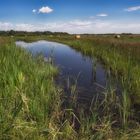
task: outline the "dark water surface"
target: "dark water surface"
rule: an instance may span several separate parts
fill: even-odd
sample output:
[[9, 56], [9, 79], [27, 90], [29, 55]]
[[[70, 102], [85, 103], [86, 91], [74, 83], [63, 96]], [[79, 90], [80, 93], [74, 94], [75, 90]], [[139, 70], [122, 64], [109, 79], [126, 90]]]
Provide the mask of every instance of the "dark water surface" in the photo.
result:
[[53, 57], [55, 65], [59, 67], [60, 71], [60, 73], [57, 80], [57, 83], [64, 86], [65, 87], [69, 85], [68, 83], [69, 80], [71, 85], [72, 83], [73, 85], [76, 79], [77, 79], [78, 82], [77, 85], [79, 93], [80, 94], [81, 92], [81, 95], [86, 97], [91, 96], [100, 90], [102, 90], [102, 87], [105, 87], [107, 83], [107, 74], [103, 66], [98, 62], [97, 62], [95, 58], [91, 58], [87, 56], [83, 56], [80, 52], [78, 52], [70, 47], [66, 45], [58, 43], [46, 41], [39, 41], [31, 43], [27, 43], [22, 41], [18, 41], [17, 40], [16, 45], [24, 48], [30, 52], [34, 55], [37, 55], [38, 53], [42, 53], [46, 59], [52, 55], [53, 55]]

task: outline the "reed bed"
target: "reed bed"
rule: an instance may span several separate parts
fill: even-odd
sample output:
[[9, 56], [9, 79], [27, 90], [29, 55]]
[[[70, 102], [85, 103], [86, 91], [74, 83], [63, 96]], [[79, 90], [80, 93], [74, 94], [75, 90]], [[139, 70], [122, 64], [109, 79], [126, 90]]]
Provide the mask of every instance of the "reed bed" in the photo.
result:
[[[86, 39], [75, 40], [73, 37], [56, 37], [49, 39], [56, 41], [65, 43], [80, 51], [86, 55], [95, 55], [98, 59], [103, 60], [106, 58], [103, 62], [107, 64], [107, 68], [113, 70], [116, 75], [122, 75], [122, 83], [123, 89], [120, 97], [116, 95], [116, 90], [112, 87], [108, 88], [102, 93], [97, 94], [87, 105], [78, 102], [77, 98], [76, 81], [74, 85], [70, 85], [69, 91], [70, 93], [70, 98], [66, 101], [65, 92], [54, 84], [54, 78], [58, 71], [56, 67], [49, 63], [44, 62], [44, 58], [41, 56], [35, 57], [35, 58], [24, 50], [16, 47], [14, 43], [17, 38], [11, 38], [9, 37], [0, 39], [0, 135], [0, 139], [5, 140], [9, 139], [16, 140], [47, 140], [95, 140], [127, 140], [131, 139], [136, 140], [140, 138], [139, 112], [133, 109], [130, 96], [134, 94], [129, 92], [134, 90], [129, 84], [135, 79], [132, 79], [134, 75], [130, 75], [132, 71], [126, 71], [126, 75], [124, 70], [136, 65], [131, 62], [130, 60], [124, 65], [127, 59], [114, 49], [114, 52], [109, 53], [110, 46], [105, 47], [104, 51], [102, 52], [103, 46], [94, 46], [93, 42]], [[46, 36], [40, 37], [34, 37], [21, 38], [27, 41], [33, 41], [42, 39], [46, 39]], [[116, 69], [121, 57], [123, 69]], [[115, 63], [110, 60], [112, 57], [115, 61]], [[139, 72], [135, 75], [138, 77]], [[2, 39], [3, 43], [1, 43]]]
[[40, 136], [47, 127], [49, 130], [49, 122], [51, 122], [52, 117], [52, 113], [55, 109], [60, 97], [59, 90], [55, 88], [53, 81], [53, 77], [57, 72], [56, 68], [50, 64], [43, 61], [43, 57], [39, 56], [37, 58], [33, 58], [30, 54], [19, 48], [15, 47], [14, 43], [12, 39], [8, 38], [7, 42], [3, 46], [3, 43], [0, 47], [0, 139], [26, 139], [26, 137], [30, 138], [36, 138], [38, 134]]
[[116, 77], [120, 78], [120, 83], [121, 81], [122, 85], [128, 93], [131, 98], [132, 103], [136, 104], [140, 104], [140, 54], [140, 41], [134, 39], [136, 38], [126, 37], [124, 37], [120, 39], [116, 39], [113, 37], [107, 37], [97, 36], [88, 37], [82, 36], [81, 39], [77, 39], [76, 40], [74, 36], [64, 36], [60, 37], [48, 38], [50, 40], [59, 42], [67, 44], [77, 50], [81, 52], [85, 55], [96, 57], [103, 63], [107, 70], [111, 71]]

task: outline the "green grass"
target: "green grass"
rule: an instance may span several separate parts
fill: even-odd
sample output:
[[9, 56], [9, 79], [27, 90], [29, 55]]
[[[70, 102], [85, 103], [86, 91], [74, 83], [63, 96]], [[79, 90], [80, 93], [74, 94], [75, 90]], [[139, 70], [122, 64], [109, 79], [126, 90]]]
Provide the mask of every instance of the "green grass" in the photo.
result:
[[75, 39], [74, 36], [65, 36], [67, 37], [61, 36], [63, 37], [48, 37], [48, 40], [50, 40], [67, 44], [73, 48], [83, 53], [83, 55], [86, 55], [95, 57], [104, 64], [107, 70], [111, 70], [111, 71], [115, 76], [120, 78], [120, 82], [121, 81], [124, 88], [128, 93], [130, 97], [131, 95], [132, 102], [135, 104], [140, 104], [140, 55], [139, 57], [140, 51], [140, 42], [136, 40], [135, 39], [135, 35], [133, 41], [131, 41], [131, 38], [127, 37], [123, 37], [120, 39], [116, 39], [112, 37], [104, 37], [100, 36], [94, 37], [96, 36], [88, 37], [84, 37], [84, 36], [80, 39]]
[[51, 64], [47, 64], [43, 61], [43, 57], [32, 58], [32, 56], [23, 50], [19, 48], [15, 47], [14, 42], [10, 42], [5, 45], [0, 46], [0, 104], [0, 139], [6, 139], [10, 138], [17, 139], [26, 139], [26, 137], [35, 137], [44, 131], [48, 128], [49, 122], [51, 122], [52, 117], [52, 113], [55, 108], [60, 97], [59, 90], [55, 88], [53, 80], [53, 76], [57, 73], [57, 69], [53, 66]]
[[[127, 55], [124, 48], [124, 56], [121, 55], [120, 52], [114, 49], [113, 53], [109, 53], [110, 46], [103, 47], [101, 43], [98, 47], [95, 46], [93, 39], [89, 40], [85, 38], [79, 40], [75, 40], [74, 37], [51, 37], [51, 40], [62, 42], [70, 45], [81, 52], [86, 55], [94, 55], [105, 63], [107, 69], [111, 68], [115, 75], [121, 75], [122, 84], [123, 88], [122, 92], [122, 96], [120, 99], [116, 94], [115, 90], [111, 87], [106, 90], [102, 93], [97, 94], [87, 106], [77, 102], [77, 98], [76, 83], [70, 87], [71, 96], [67, 104], [65, 104], [65, 92], [54, 84], [54, 80], [55, 76], [58, 72], [57, 68], [51, 64], [44, 62], [42, 55], [35, 58], [24, 50], [16, 47], [14, 41], [18, 39], [28, 41], [34, 41], [42, 39], [46, 39], [46, 36], [35, 36], [33, 37], [18, 37], [14, 38], [6, 37], [0, 37], [0, 139], [5, 140], [9, 139], [16, 140], [63, 140], [102, 140], [138, 140], [140, 137], [139, 111], [135, 112], [130, 99], [130, 96], [134, 94], [128, 92], [140, 89], [139, 88], [139, 82], [137, 88], [133, 87], [134, 74], [132, 73], [132, 66], [137, 66], [135, 75], [135, 78], [138, 78], [139, 71], [138, 73], [139, 65], [129, 60], [126, 65]], [[114, 61], [109, 60], [113, 57]], [[95, 42], [97, 46], [99, 42]]]

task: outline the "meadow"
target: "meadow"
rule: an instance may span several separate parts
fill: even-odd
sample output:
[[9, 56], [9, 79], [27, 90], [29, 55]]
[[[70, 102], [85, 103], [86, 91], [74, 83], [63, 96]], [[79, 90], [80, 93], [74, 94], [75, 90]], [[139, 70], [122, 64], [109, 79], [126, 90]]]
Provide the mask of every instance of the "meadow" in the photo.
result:
[[[72, 140], [116, 140], [138, 140], [140, 137], [140, 111], [139, 113], [140, 102], [140, 36], [123, 36], [119, 39], [109, 36], [82, 35], [80, 39], [75, 39], [75, 35], [60, 35], [20, 36], [10, 36], [0, 37], [0, 139], [5, 140], [9, 139], [18, 140], [26, 139], [29, 140]], [[63, 43], [68, 45], [80, 52], [91, 57], [93, 56], [103, 63], [107, 70], [120, 80], [122, 87], [122, 89], [119, 97], [116, 93], [116, 90], [112, 87], [108, 88], [102, 93], [100, 93], [92, 99], [88, 106], [82, 104], [77, 101], [77, 96], [76, 85], [73, 85], [70, 89], [71, 97], [65, 104], [66, 100], [64, 90], [59, 87], [55, 84], [55, 77], [59, 71], [56, 66], [45, 61], [41, 55], [34, 57], [23, 49], [16, 47], [15, 42], [17, 40], [22, 40], [27, 42], [31, 42], [39, 40], [49, 40]]]
[[77, 39], [76, 40], [74, 36], [68, 37], [54, 37], [48, 39], [51, 40], [67, 44], [77, 50], [81, 52], [85, 55], [91, 56], [96, 56], [98, 60], [102, 62], [105, 66], [107, 70], [114, 74], [114, 76], [120, 78], [120, 82], [122, 83], [123, 89], [127, 91], [128, 92], [128, 96], [131, 96], [132, 102], [132, 103], [136, 104], [140, 104], [140, 55], [139, 57], [140, 51], [140, 36], [124, 35], [122, 35], [122, 37], [118, 39], [113, 35], [88, 36], [84, 35], [80, 38], [82, 39]]

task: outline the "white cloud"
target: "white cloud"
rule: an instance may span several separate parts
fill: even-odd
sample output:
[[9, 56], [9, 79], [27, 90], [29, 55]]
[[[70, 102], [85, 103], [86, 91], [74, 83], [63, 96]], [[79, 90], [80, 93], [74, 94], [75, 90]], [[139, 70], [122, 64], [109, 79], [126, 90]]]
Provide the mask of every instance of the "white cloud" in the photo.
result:
[[53, 9], [47, 6], [45, 7], [43, 7], [39, 9], [39, 13], [48, 13], [46, 14], [53, 12]]
[[93, 23], [90, 21], [85, 21], [77, 20], [73, 20], [75, 21], [70, 21], [69, 24], [69, 26], [82, 27], [86, 27], [91, 25]]
[[46, 23], [24, 24], [23, 23], [15, 24], [7, 22], [0, 22], [0, 30], [9, 30], [26, 31], [48, 31], [61, 32], [78, 33], [140, 33], [140, 21], [119, 21], [100, 20], [95, 19], [93, 20], [88, 19], [90, 20], [75, 20], [64, 22], [65, 21], [50, 22]]
[[107, 17], [109, 15], [105, 13], [101, 13], [101, 14], [96, 15], [99, 17]]
[[5, 31], [12, 29], [13, 28], [13, 24], [8, 22], [0, 22], [0, 30], [7, 30]]
[[38, 10], [34, 9], [32, 11], [33, 13], [37, 13], [35, 12]]
[[96, 17], [94, 16], [90, 16], [89, 19], [96, 19]]
[[140, 10], [140, 6], [136, 6], [134, 7], [130, 7], [124, 10], [130, 12]]

